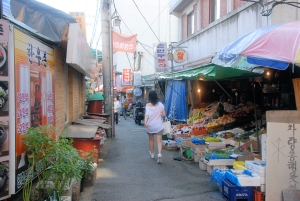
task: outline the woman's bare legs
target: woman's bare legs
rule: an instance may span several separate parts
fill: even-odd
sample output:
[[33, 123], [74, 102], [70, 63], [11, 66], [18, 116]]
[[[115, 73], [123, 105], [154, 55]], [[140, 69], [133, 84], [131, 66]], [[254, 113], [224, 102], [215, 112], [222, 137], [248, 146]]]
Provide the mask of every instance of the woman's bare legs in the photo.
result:
[[150, 152], [154, 154], [154, 135], [149, 135], [148, 133], [149, 139], [149, 148]]
[[162, 150], [162, 135], [156, 135], [156, 139], [157, 143], [158, 154], [161, 154]]

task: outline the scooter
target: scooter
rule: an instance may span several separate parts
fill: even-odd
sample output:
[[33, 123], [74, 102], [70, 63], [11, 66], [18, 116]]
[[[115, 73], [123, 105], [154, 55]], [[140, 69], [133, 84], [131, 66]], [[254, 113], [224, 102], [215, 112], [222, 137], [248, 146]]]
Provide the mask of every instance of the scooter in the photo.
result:
[[145, 108], [141, 102], [137, 102], [134, 107], [134, 117], [135, 123], [139, 123], [137, 124], [141, 125], [141, 121], [144, 120], [145, 110]]

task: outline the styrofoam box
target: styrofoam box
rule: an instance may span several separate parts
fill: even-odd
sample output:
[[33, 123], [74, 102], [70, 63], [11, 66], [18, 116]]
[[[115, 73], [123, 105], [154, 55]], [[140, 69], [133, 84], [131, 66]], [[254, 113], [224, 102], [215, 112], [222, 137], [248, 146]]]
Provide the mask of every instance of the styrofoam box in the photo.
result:
[[200, 160], [200, 157], [199, 157], [194, 153], [193, 152], [194, 157], [194, 161], [197, 162], [201, 161]]
[[224, 165], [215, 165], [213, 166], [207, 165], [207, 171], [210, 175], [214, 169], [226, 169], [226, 166]]
[[245, 165], [247, 169], [252, 171], [256, 173], [260, 176], [263, 177], [265, 177], [266, 173], [266, 167], [261, 165], [262, 164], [266, 163], [262, 161], [250, 161], [246, 160], [245, 163]]
[[225, 148], [226, 146], [227, 145], [223, 142], [209, 142], [208, 147], [209, 148]]
[[234, 172], [236, 176], [240, 185], [244, 187], [245, 186], [259, 186], [261, 185], [260, 180], [261, 180], [260, 176], [253, 174], [252, 176], [244, 174], [242, 174], [243, 170], [232, 170], [233, 174]]
[[200, 170], [207, 170], [207, 165], [203, 160], [199, 160], [199, 166]]
[[178, 146], [178, 143], [176, 141], [170, 140], [163, 140], [162, 143], [162, 145], [171, 146]]
[[212, 166], [217, 165], [228, 166], [232, 166], [235, 161], [235, 159], [222, 159], [208, 160], [204, 159], [204, 162], [208, 165]]
[[225, 144], [230, 144], [231, 139], [220, 138], [224, 143]]

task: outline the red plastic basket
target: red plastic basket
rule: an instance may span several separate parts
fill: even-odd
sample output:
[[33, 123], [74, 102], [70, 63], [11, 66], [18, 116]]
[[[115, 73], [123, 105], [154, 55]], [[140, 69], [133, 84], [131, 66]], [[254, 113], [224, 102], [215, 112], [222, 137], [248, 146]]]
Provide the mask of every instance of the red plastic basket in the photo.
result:
[[253, 201], [265, 201], [265, 193], [263, 192], [258, 191], [260, 190], [254, 189], [253, 189]]

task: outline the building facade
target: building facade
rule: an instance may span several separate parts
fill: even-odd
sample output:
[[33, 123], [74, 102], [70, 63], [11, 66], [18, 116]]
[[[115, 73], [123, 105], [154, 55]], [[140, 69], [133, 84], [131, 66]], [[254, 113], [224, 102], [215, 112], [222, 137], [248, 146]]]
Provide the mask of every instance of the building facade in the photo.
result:
[[[156, 72], [155, 68], [154, 43], [164, 42], [168, 44], [178, 39], [178, 19], [169, 13], [170, 4], [168, 0], [140, 1], [134, 2], [130, 0], [120, 0], [115, 2], [115, 6], [112, 6], [112, 13], [116, 12], [120, 17], [122, 21], [120, 27], [113, 26], [114, 30], [120, 33], [129, 35], [133, 34], [137, 34], [137, 41], [136, 52], [135, 54], [122, 52], [114, 52], [113, 57], [114, 72], [122, 72], [124, 68], [128, 68], [134, 71], [141, 71], [141, 75], [143, 76], [152, 74]], [[117, 82], [117, 88], [126, 87], [122, 85], [121, 79], [116, 78]], [[116, 73], [116, 76], [123, 76], [120, 74]]]
[[[188, 57], [186, 61], [182, 63], [178, 63], [174, 62], [174, 70], [179, 70], [188, 67], [198, 66], [210, 62], [213, 56], [218, 50], [242, 36], [252, 31], [262, 27], [283, 22], [299, 20], [299, 14], [300, 10], [294, 7], [286, 5], [279, 5], [274, 8], [270, 16], [262, 16], [261, 14], [262, 8], [260, 4], [238, 0], [170, 0], [170, 13], [178, 18], [179, 23], [178, 34], [178, 39], [176, 44], [174, 44], [174, 48], [179, 47], [185, 47], [188, 54]], [[271, 4], [270, 5], [265, 8], [270, 8]]]

